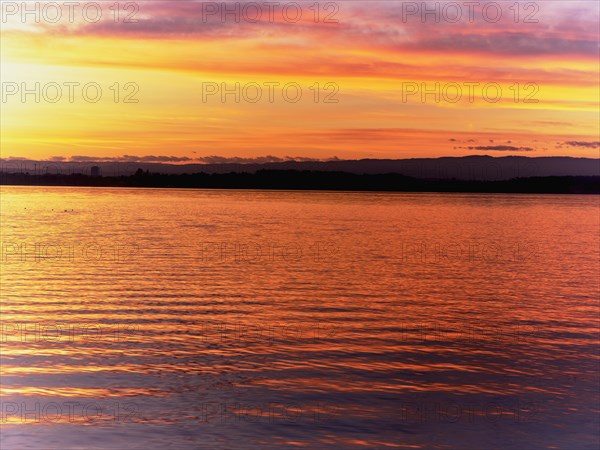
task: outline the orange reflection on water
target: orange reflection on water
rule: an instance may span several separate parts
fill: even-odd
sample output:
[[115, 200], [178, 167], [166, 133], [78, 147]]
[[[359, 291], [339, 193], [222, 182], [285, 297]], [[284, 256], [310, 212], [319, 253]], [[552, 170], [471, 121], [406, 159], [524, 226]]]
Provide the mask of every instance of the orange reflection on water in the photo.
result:
[[[570, 436], [591, 444], [598, 434], [589, 418], [597, 413], [598, 389], [598, 205], [595, 197], [565, 196], [214, 191], [2, 187], [2, 401], [5, 405], [56, 400], [135, 402], [149, 449], [168, 442], [182, 444], [208, 439], [214, 446], [261, 448], [275, 443], [391, 448], [503, 448], [538, 448]], [[60, 442], [79, 436], [103, 436], [102, 427], [80, 415], [63, 434]], [[248, 260], [235, 255], [237, 249], [251, 246], [265, 250], [266, 255]], [[16, 412], [7, 416], [9, 440], [23, 432], [15, 418]], [[37, 424], [41, 434], [29, 434], [25, 443], [43, 443], [44, 424]], [[476, 405], [473, 413], [458, 415], [456, 406]], [[249, 405], [245, 414], [232, 413], [231, 405]], [[492, 247], [486, 258], [467, 249]], [[272, 253], [273, 243], [296, 251]], [[125, 436], [135, 430], [116, 420]], [[430, 258], [439, 246], [452, 250]], [[515, 249], [538, 249], [515, 257]], [[228, 248], [232, 253], [219, 254], [214, 248]], [[302, 411], [290, 418], [281, 412]], [[451, 410], [457, 420], [445, 420]], [[502, 439], [515, 435], [513, 444]]]

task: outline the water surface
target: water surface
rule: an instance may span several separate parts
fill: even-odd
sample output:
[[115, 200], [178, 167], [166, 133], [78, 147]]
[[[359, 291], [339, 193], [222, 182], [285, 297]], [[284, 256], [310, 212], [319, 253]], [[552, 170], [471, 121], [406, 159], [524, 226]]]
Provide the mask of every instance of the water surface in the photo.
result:
[[128, 449], [267, 448], [598, 449], [599, 202], [597, 196], [233, 191], [139, 189], [2, 187], [2, 449]]

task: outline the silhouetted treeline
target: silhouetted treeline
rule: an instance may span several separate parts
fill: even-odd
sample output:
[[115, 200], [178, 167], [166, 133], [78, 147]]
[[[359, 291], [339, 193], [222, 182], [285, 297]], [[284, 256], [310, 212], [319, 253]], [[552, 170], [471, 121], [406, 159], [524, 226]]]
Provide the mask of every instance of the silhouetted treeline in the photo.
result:
[[437, 180], [414, 178], [395, 173], [370, 175], [366, 174], [361, 175], [343, 172], [302, 171], [288, 170], [261, 170], [254, 173], [237, 173], [215, 174], [200, 173], [190, 174], [160, 174], [139, 170], [135, 175], [114, 177], [93, 177], [81, 174], [60, 175], [52, 174], [0, 173], [0, 184], [8, 185], [59, 186], [136, 187], [187, 188], [245, 189], [300, 190], [394, 191], [427, 192], [470, 192], [493, 193], [555, 193], [600, 194], [600, 177], [591, 177], [571, 176], [518, 178], [500, 181]]

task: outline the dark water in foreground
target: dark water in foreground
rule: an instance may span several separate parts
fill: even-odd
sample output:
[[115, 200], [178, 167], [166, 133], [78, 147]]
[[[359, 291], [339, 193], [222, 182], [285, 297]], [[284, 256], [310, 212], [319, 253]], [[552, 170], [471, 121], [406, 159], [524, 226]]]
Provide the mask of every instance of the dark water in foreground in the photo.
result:
[[599, 444], [599, 200], [597, 196], [344, 193], [2, 187], [2, 406], [2, 449], [198, 449], [334, 448], [467, 449], [597, 449]]

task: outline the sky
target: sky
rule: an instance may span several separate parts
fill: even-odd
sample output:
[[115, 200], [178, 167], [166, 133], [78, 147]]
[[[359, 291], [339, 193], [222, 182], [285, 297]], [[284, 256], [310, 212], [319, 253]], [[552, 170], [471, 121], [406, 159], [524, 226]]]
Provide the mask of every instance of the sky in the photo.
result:
[[599, 1], [477, 2], [326, 1], [206, 2], [191, 1], [91, 2], [2, 2], [0, 42], [2, 85], [0, 157], [45, 160], [136, 158], [178, 161], [202, 160], [213, 157], [258, 159], [266, 157], [326, 159], [399, 158], [480, 155], [563, 156], [600, 157]]

